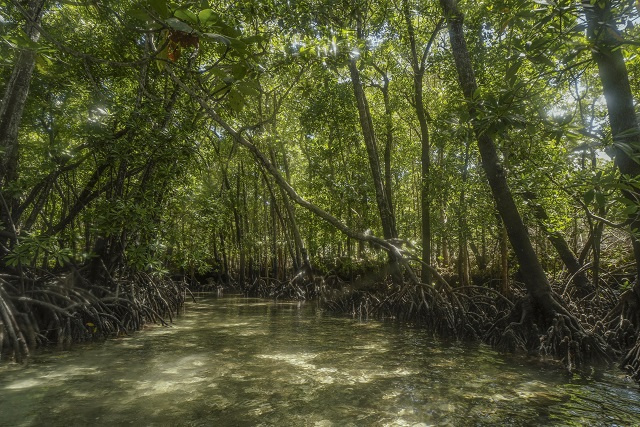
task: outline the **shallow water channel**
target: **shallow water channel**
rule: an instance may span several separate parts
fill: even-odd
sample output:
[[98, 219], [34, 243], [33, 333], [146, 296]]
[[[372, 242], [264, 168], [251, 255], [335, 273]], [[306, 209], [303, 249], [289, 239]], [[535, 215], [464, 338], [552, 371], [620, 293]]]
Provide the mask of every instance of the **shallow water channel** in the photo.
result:
[[441, 343], [428, 337], [424, 330], [373, 321], [363, 322], [325, 314], [312, 303], [282, 303], [232, 296], [219, 299], [209, 296], [188, 305], [185, 313], [170, 327], [152, 327], [130, 337], [79, 346], [70, 351], [40, 354], [26, 367], [7, 365], [0, 367], [0, 426], [27, 425], [191, 425], [234, 426], [275, 425], [279, 426], [464, 425], [640, 425], [640, 390], [616, 371], [607, 372], [598, 381], [573, 376], [514, 357], [498, 355], [488, 347]]

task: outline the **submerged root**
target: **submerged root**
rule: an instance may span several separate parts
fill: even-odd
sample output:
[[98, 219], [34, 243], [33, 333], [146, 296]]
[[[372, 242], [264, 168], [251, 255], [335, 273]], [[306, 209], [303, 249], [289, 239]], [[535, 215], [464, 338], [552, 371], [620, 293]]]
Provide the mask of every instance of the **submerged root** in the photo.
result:
[[640, 382], [640, 337], [635, 344], [627, 353], [623, 359], [621, 363], [621, 367], [626, 370], [627, 370], [632, 379], [636, 381], [636, 382]]
[[354, 289], [347, 284], [339, 289], [331, 289], [323, 294], [325, 307], [334, 312], [350, 313], [353, 317], [361, 319], [375, 318], [380, 319], [391, 319], [423, 326], [441, 337], [446, 337], [464, 339], [478, 337], [482, 326], [482, 318], [475, 313], [470, 313], [463, 299], [449, 289], [438, 289], [422, 284], [399, 287], [391, 281], [384, 283], [379, 283], [376, 290], [368, 290]]
[[[530, 296], [522, 297], [507, 315], [497, 320], [484, 338], [499, 350], [507, 352], [521, 351], [531, 354], [537, 354], [560, 361], [570, 371], [580, 370], [590, 366], [607, 365], [613, 361], [614, 352], [599, 333], [587, 330], [585, 326], [550, 294], [544, 307], [535, 304]], [[552, 318], [550, 324], [546, 319]]]
[[602, 322], [598, 322], [597, 327], [605, 331], [605, 337], [610, 345], [621, 353], [625, 355], [620, 363], [620, 367], [628, 372], [631, 377], [637, 382], [640, 382], [640, 283], [637, 282], [633, 288], [626, 291], [620, 296], [618, 303], [606, 316]]

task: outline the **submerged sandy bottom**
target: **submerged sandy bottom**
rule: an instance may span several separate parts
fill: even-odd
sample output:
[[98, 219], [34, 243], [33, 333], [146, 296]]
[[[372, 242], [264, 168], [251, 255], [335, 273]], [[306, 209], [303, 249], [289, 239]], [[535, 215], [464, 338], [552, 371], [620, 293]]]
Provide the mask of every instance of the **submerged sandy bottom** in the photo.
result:
[[468, 346], [436, 342], [419, 329], [326, 316], [311, 304], [286, 303], [282, 304], [231, 296], [221, 299], [205, 298], [187, 307], [187, 312], [170, 328], [154, 327], [133, 336], [103, 343], [79, 346], [71, 351], [38, 355], [28, 367], [6, 366], [0, 367], [0, 426], [41, 425], [194, 425], [239, 426], [270, 425], [286, 426], [545, 425], [632, 425], [640, 422], [640, 394], [638, 387], [613, 371], [598, 380], [573, 377], [511, 357], [501, 356], [483, 346]]

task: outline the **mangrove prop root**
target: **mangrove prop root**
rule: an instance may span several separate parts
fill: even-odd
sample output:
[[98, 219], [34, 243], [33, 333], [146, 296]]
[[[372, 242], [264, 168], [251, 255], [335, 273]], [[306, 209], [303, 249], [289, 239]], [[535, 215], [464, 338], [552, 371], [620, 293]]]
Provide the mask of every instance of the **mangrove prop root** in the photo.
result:
[[640, 339], [638, 339], [636, 343], [628, 352], [622, 360], [621, 367], [629, 372], [631, 378], [637, 382], [640, 382]]
[[[165, 277], [156, 277], [146, 274], [134, 274], [108, 278], [106, 283], [91, 283], [83, 278], [77, 278], [71, 285], [64, 275], [58, 276], [35, 269], [25, 269], [23, 276], [0, 276], [0, 359], [10, 358], [20, 363], [28, 358], [32, 349], [40, 345], [55, 344], [62, 347], [74, 342], [125, 334], [141, 328], [147, 322], [157, 322], [167, 326], [166, 317], [171, 322], [183, 305], [187, 292], [185, 282], [175, 282]], [[73, 270], [75, 275], [80, 274], [78, 270]]]

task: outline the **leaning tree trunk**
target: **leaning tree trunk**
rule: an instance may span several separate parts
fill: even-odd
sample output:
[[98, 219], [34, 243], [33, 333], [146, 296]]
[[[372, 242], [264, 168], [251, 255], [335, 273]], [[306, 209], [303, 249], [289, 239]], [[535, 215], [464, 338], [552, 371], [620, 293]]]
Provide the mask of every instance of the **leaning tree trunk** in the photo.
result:
[[[463, 18], [458, 9], [456, 0], [440, 0], [448, 24], [451, 47], [462, 91], [467, 101], [467, 106], [478, 145], [483, 167], [498, 211], [506, 229], [507, 235], [518, 260], [520, 269], [526, 288], [528, 297], [520, 303], [510, 316], [511, 324], [508, 317], [498, 322], [490, 332], [490, 340], [495, 344], [505, 349], [514, 350], [521, 348], [529, 351], [535, 349], [561, 359], [569, 369], [593, 361], [598, 363], [610, 361], [611, 356], [602, 338], [587, 332], [576, 318], [554, 297], [546, 275], [536, 255], [525, 225], [514, 201], [492, 135], [483, 128], [477, 119], [477, 112], [473, 97], [478, 88], [466, 43], [464, 37]], [[541, 338], [541, 331], [547, 331]]]
[[463, 21], [455, 0], [440, 0], [447, 18], [451, 47], [461, 87], [465, 97], [468, 101], [469, 112], [477, 139], [482, 161], [482, 165], [488, 180], [498, 210], [507, 230], [508, 235], [519, 262], [529, 294], [549, 313], [554, 312], [549, 304], [551, 289], [544, 271], [536, 255], [530, 240], [527, 229], [522, 220], [507, 183], [504, 169], [499, 158], [496, 146], [491, 135], [482, 129], [476, 117], [477, 112], [472, 101], [474, 93], [478, 88], [466, 43], [464, 38]]
[[[496, 206], [505, 226], [509, 240], [517, 257], [528, 295], [527, 299], [522, 302], [521, 313], [515, 312], [511, 315], [520, 314], [519, 318], [509, 324], [501, 335], [497, 344], [510, 349], [522, 348], [527, 349], [538, 348], [546, 353], [562, 359], [569, 369], [589, 361], [602, 362], [610, 362], [610, 355], [602, 338], [587, 332], [576, 318], [554, 297], [548, 280], [531, 243], [527, 229], [523, 222], [508, 186], [504, 169], [500, 161], [492, 135], [484, 130], [477, 119], [477, 111], [474, 105], [473, 95], [478, 88], [470, 57], [464, 37], [463, 18], [458, 9], [456, 0], [440, 0], [448, 24], [451, 47], [462, 91], [465, 96], [474, 131], [477, 139], [483, 167], [489, 183]], [[539, 340], [540, 327], [547, 331], [542, 341]]]
[[[7, 227], [14, 223], [11, 212], [13, 207], [17, 206], [18, 202], [3, 189], [17, 178], [19, 153], [18, 144], [18, 132], [29, 90], [36, 59], [36, 52], [29, 49], [22, 49], [18, 54], [12, 73], [6, 86], [4, 95], [0, 104], [0, 152], [4, 153], [0, 157], [0, 195], [3, 199], [0, 205], [0, 219]], [[37, 42], [39, 35], [38, 26], [42, 17], [45, 0], [30, 0], [28, 7], [27, 23], [24, 29], [26, 34], [32, 41]]]
[[[349, 68], [351, 76], [352, 84], [357, 103], [361, 127], [367, 152], [376, 196], [376, 200], [381, 220], [384, 239], [393, 239], [398, 237], [392, 207], [390, 203], [392, 199], [390, 195], [387, 196], [381, 172], [379, 157], [372, 119], [366, 96], [360, 79], [360, 75], [355, 58], [349, 61]], [[391, 274], [394, 282], [400, 284], [403, 280], [397, 258], [391, 253], [389, 253], [389, 262], [391, 266]]]
[[578, 295], [584, 297], [592, 290], [593, 286], [586, 275], [584, 267], [570, 247], [568, 243], [560, 232], [552, 230], [546, 225], [549, 220], [548, 214], [543, 206], [536, 202], [537, 197], [535, 193], [529, 192], [523, 196], [531, 203], [533, 213], [539, 225], [542, 229], [557, 252], [571, 277], [571, 281], [575, 284]]
[[376, 200], [382, 224], [384, 239], [396, 238], [397, 234], [391, 207], [389, 206], [381, 173], [380, 164], [373, 124], [368, 104], [361, 81], [359, 71], [357, 67], [356, 58], [349, 60], [349, 67], [352, 83], [357, 104], [361, 127], [368, 156], [376, 196]]
[[[621, 47], [622, 38], [617, 29], [617, 23], [612, 10], [611, 0], [602, 0], [595, 3], [583, 1], [583, 7], [588, 26], [588, 35], [593, 44], [592, 55], [597, 64], [609, 115], [609, 119], [614, 143], [614, 161], [622, 176], [623, 181], [628, 180], [631, 185], [623, 192], [630, 204], [640, 205], [640, 190], [633, 181], [640, 175], [640, 164], [633, 158], [640, 153], [640, 128], [634, 107], [634, 101], [629, 82], [629, 78]], [[636, 336], [640, 330], [640, 241], [638, 237], [640, 230], [640, 212], [637, 211], [629, 216], [632, 243], [636, 267], [636, 279], [633, 289], [621, 295], [619, 303], [607, 316], [610, 326], [616, 329], [622, 329], [625, 323], [630, 321], [635, 328]], [[640, 383], [640, 339], [628, 353], [620, 365], [631, 370], [634, 379]], [[598, 250], [594, 239], [594, 252]]]
[[[635, 113], [633, 96], [630, 87], [628, 74], [620, 46], [621, 37], [617, 30], [617, 24], [612, 12], [611, 1], [607, 0], [592, 4], [588, 1], [583, 1], [583, 6], [588, 26], [588, 34], [594, 45], [592, 55], [597, 64], [609, 115], [609, 119], [614, 142], [615, 163], [624, 178], [634, 179], [640, 175], [640, 165], [626, 150], [631, 149], [634, 155], [639, 155], [640, 135], [640, 127]], [[640, 229], [640, 211], [629, 217], [632, 234], [632, 240], [636, 266], [637, 278], [640, 278], [640, 241], [636, 235]], [[625, 195], [632, 204], [640, 204], [639, 189], [634, 187], [633, 191], [626, 191]], [[636, 292], [640, 297], [640, 279], [636, 279]]]

